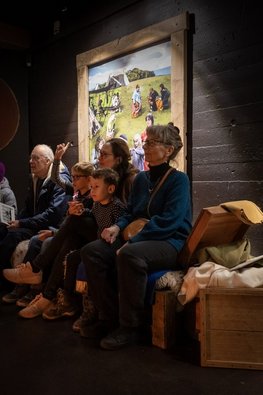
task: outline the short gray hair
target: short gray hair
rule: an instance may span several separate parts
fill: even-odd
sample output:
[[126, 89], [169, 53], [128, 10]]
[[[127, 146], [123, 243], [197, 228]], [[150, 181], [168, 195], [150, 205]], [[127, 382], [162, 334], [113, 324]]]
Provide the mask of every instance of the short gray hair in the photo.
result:
[[43, 156], [51, 162], [55, 161], [54, 160], [54, 155], [53, 151], [50, 146], [49, 146], [45, 144], [39, 144], [34, 147], [35, 148], [40, 148], [41, 151]]

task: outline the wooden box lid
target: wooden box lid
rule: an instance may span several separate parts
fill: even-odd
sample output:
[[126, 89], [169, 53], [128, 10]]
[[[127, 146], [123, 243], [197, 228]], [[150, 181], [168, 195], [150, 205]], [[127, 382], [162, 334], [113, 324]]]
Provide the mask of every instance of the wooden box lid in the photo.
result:
[[249, 225], [243, 222], [235, 215], [220, 206], [213, 206], [211, 207], [203, 208], [200, 213], [193, 227], [191, 234], [189, 235], [184, 247], [178, 257], [178, 263], [186, 268], [195, 263], [195, 252], [204, 247], [213, 246], [229, 243], [242, 239], [249, 227]]

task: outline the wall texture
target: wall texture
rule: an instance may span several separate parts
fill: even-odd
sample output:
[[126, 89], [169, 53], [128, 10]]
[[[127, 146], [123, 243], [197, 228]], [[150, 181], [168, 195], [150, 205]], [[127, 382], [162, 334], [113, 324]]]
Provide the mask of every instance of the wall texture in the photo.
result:
[[[125, 1], [122, 5], [117, 3], [114, 9], [106, 6], [95, 14], [83, 15], [80, 24], [75, 24], [73, 29], [69, 22], [62, 20], [60, 34], [53, 36], [50, 31], [35, 42], [32, 51], [32, 64], [30, 70], [29, 112], [30, 116], [28, 130], [20, 131], [27, 141], [27, 131], [30, 137], [29, 142], [30, 146], [43, 142], [49, 144], [54, 148], [58, 142], [73, 140], [77, 146], [77, 88], [76, 55], [148, 26], [186, 11], [190, 14], [189, 48], [188, 65], [189, 74], [188, 95], [188, 173], [192, 183], [193, 211], [195, 219], [202, 207], [215, 205], [225, 201], [246, 199], [252, 200], [263, 209], [263, 155], [262, 151], [263, 103], [262, 99], [263, 81], [262, 75], [263, 65], [262, 55], [263, 43], [260, 6], [256, 7], [253, 2], [244, 0], [223, 1], [193, 0], [178, 1], [168, 0]], [[262, 253], [262, 226], [257, 225], [247, 232], [252, 242], [252, 253]], [[78, 159], [78, 149], [75, 145], [64, 158], [69, 167]], [[18, 136], [8, 150], [20, 151]], [[20, 84], [13, 78], [14, 85]]]

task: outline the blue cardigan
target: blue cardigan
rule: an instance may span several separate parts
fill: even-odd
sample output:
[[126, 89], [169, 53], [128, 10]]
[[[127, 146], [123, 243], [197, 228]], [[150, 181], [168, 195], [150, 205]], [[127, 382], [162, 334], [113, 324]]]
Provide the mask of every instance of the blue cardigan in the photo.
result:
[[[178, 252], [181, 250], [192, 228], [192, 217], [190, 197], [190, 188], [188, 176], [182, 172], [174, 170], [169, 175], [152, 200], [149, 210], [150, 214], [150, 220], [145, 226], [141, 232], [129, 240], [132, 243], [141, 241], [158, 240], [165, 240], [175, 247]], [[116, 224], [122, 230], [131, 222], [137, 218], [146, 217], [146, 210], [150, 197], [150, 186], [149, 171], [142, 171], [136, 177], [134, 181], [128, 205], [128, 213], [120, 218]]]

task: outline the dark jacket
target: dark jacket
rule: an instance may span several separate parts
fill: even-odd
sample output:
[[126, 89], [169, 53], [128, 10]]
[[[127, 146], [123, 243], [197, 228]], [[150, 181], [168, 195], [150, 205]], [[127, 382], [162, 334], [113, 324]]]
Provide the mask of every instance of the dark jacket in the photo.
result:
[[[25, 202], [25, 206], [21, 211], [18, 216], [20, 227], [32, 229], [36, 231], [43, 229], [47, 229], [50, 227], [58, 227], [64, 216], [67, 210], [67, 204], [70, 197], [66, 194], [62, 188], [54, 183], [50, 178], [50, 173], [44, 181], [40, 189], [37, 200], [34, 205], [34, 186], [36, 182], [35, 178], [31, 176], [28, 195]], [[70, 175], [68, 169], [64, 166], [61, 172], [61, 176], [67, 180], [70, 180]]]

